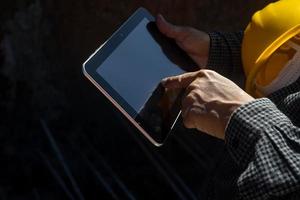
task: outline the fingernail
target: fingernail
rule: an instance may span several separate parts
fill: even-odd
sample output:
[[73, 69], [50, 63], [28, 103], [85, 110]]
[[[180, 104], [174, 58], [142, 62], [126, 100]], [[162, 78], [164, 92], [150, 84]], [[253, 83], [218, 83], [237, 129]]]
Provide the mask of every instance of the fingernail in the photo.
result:
[[163, 15], [161, 15], [161, 19], [163, 22], [167, 22]]
[[163, 22], [167, 22], [166, 21], [162, 14], [158, 14], [157, 18]]

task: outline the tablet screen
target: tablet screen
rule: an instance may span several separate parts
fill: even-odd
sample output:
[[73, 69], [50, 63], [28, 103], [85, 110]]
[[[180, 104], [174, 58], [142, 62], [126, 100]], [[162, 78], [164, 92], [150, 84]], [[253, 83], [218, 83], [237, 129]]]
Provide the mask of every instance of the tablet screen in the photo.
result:
[[191, 65], [190, 61], [181, 49], [177, 46], [175, 42], [162, 35], [158, 30], [155, 23], [146, 17], [144, 17], [129, 31], [125, 34], [123, 39], [115, 45], [109, 47], [112, 51], [99, 63], [95, 71], [101, 78], [100, 82], [107, 87], [110, 94], [127, 112], [135, 120], [147, 131], [154, 140], [162, 143], [171, 129], [180, 111], [180, 96], [183, 90], [167, 90], [161, 86], [160, 82], [163, 78], [178, 75], [190, 71]]
[[153, 93], [162, 79], [166, 77], [184, 73], [183, 69], [179, 68], [175, 63], [171, 62], [169, 58], [164, 53], [160, 45], [155, 40], [151, 34], [147, 29], [148, 19], [144, 18], [140, 23], [112, 53], [101, 65], [96, 71], [101, 74], [102, 78], [110, 84], [113, 89], [117, 91], [138, 114], [143, 109], [146, 103]]

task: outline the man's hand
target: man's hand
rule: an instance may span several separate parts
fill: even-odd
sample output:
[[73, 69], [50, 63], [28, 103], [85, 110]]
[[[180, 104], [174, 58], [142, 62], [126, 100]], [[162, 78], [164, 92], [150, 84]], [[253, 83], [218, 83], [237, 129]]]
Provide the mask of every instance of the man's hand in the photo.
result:
[[157, 26], [160, 31], [161, 32], [168, 37], [174, 39], [178, 45], [180, 47], [196, 62], [201, 69], [205, 68], [207, 64], [209, 54], [210, 42], [210, 38], [208, 34], [190, 27], [182, 27], [173, 25], [165, 20], [162, 15], [158, 15], [156, 21]]
[[254, 98], [250, 96], [230, 80], [211, 70], [199, 70], [199, 71], [187, 73], [177, 76], [166, 78], [161, 81], [164, 87], [169, 89], [182, 88], [186, 88], [186, 93], [182, 101], [182, 114], [184, 125], [188, 128], [195, 128], [208, 134], [221, 139], [225, 139], [225, 130], [230, 117], [235, 110], [242, 105], [254, 100]]

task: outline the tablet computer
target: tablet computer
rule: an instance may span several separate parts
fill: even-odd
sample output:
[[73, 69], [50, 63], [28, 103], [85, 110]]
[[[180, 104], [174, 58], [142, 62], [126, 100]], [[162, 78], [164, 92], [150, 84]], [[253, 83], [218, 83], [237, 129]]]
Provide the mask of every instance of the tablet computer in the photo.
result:
[[162, 35], [156, 26], [154, 17], [144, 8], [140, 8], [83, 64], [83, 71], [85, 75], [138, 130], [152, 143], [157, 146], [162, 145], [172, 130], [180, 114], [181, 96], [184, 91], [178, 90], [166, 90], [160, 83], [163, 78], [181, 74], [187, 71], [192, 71], [195, 64], [176, 44], [174, 41]]

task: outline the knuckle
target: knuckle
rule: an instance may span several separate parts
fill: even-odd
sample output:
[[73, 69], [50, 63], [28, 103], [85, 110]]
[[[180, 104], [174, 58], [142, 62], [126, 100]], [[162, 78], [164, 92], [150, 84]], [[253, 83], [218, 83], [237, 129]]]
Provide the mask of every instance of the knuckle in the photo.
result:
[[193, 105], [193, 104], [195, 100], [194, 96], [192, 94], [188, 94], [182, 101], [182, 107], [185, 108], [190, 106]]
[[202, 69], [197, 72], [197, 76], [200, 77], [204, 76], [205, 74], [206, 69]]
[[169, 77], [167, 80], [167, 82], [171, 82], [175, 81], [175, 77]]
[[199, 71], [199, 75], [204, 77], [208, 77], [215, 74], [216, 72], [212, 70], [208, 69], [203, 69]]
[[186, 89], [186, 91], [190, 93], [198, 88], [198, 85], [197, 84], [193, 82], [193, 83], [190, 84]]

